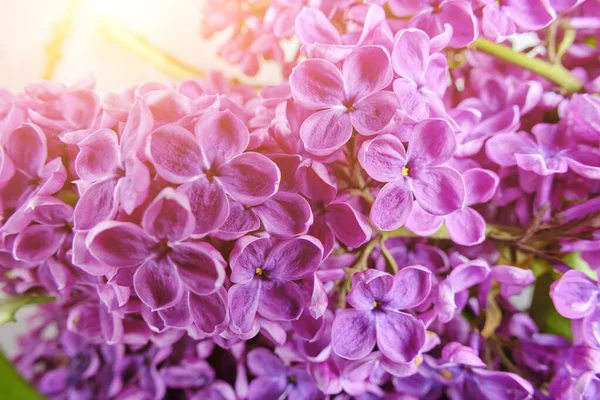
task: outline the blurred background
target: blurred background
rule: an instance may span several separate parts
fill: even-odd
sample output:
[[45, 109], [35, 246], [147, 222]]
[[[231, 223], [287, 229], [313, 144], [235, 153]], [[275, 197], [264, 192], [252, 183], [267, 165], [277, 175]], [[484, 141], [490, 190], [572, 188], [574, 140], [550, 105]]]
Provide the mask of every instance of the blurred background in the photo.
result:
[[[96, 87], [99, 92], [120, 92], [134, 85], [150, 81], [170, 82], [180, 80], [182, 74], [175, 71], [166, 72], [148, 57], [136, 53], [129, 44], [114, 38], [125, 33], [140, 37], [158, 52], [172, 56], [186, 66], [187, 70], [205, 72], [216, 69], [223, 72], [229, 77], [251, 82], [238, 70], [217, 57], [219, 46], [227, 40], [227, 31], [209, 40], [203, 39], [200, 34], [203, 2], [213, 0], [0, 0], [0, 88], [20, 93], [27, 83], [48, 78], [70, 85], [92, 76], [96, 79]], [[32, 307], [26, 307], [17, 314], [18, 322], [0, 326], [0, 347], [9, 354], [13, 354], [16, 334], [25, 329], [26, 315], [32, 311]], [[252, 83], [261, 84], [277, 83], [281, 80], [279, 67], [266, 65], [257, 77], [251, 79]]]

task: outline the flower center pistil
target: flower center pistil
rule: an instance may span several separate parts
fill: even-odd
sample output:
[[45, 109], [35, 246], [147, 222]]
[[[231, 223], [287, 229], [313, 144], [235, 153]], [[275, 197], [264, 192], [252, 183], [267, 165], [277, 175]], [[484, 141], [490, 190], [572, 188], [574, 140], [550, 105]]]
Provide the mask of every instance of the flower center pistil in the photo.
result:
[[255, 274], [259, 276], [262, 276], [264, 272], [264, 270], [262, 268], [258, 267], [255, 270]]
[[381, 301], [377, 300], [374, 300], [373, 305], [374, 309], [379, 309], [381, 306]]
[[409, 175], [410, 169], [407, 167], [403, 167], [401, 171], [401, 175], [404, 177], [410, 176]]

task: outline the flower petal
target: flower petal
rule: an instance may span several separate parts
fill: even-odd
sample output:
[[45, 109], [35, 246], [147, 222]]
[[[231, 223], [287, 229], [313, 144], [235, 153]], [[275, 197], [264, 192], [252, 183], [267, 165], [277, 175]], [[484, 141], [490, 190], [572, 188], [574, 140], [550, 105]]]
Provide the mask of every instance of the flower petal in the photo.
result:
[[345, 60], [342, 67], [342, 74], [344, 78], [349, 99], [356, 101], [375, 93], [385, 88], [391, 83], [393, 76], [393, 72], [390, 63], [390, 58], [387, 52], [383, 47], [377, 46], [363, 46], [355, 49]]
[[228, 292], [228, 305], [231, 316], [231, 320], [232, 328], [235, 332], [244, 333], [250, 332], [253, 328], [254, 322], [259, 304], [261, 280], [254, 279], [246, 283], [233, 285]]
[[432, 166], [440, 165], [450, 160], [456, 149], [456, 140], [452, 129], [449, 123], [441, 119], [429, 119], [418, 123], [413, 127], [409, 142], [407, 158], [409, 168], [415, 167]]
[[412, 185], [413, 191], [415, 198], [421, 207], [426, 211], [435, 215], [446, 215], [461, 208], [463, 206], [465, 195], [465, 187], [464, 182], [461, 176], [456, 170], [443, 166], [438, 167], [430, 167], [416, 170], [413, 176]]
[[309, 203], [300, 195], [295, 193], [279, 192], [263, 203], [255, 207], [254, 210], [261, 220], [266, 231], [272, 236], [282, 238], [287, 238], [306, 233], [313, 221], [312, 211]]
[[195, 223], [194, 234], [203, 235], [213, 231], [221, 227], [226, 220], [229, 214], [229, 203], [226, 195], [221, 185], [214, 181], [209, 181], [205, 176], [192, 182], [180, 186], [176, 191], [185, 195], [189, 201], [191, 211], [195, 218]]
[[400, 105], [397, 95], [393, 92], [389, 91], [381, 91], [362, 99], [354, 104], [354, 111], [350, 113], [353, 126], [360, 134], [368, 136], [382, 131], [390, 122], [394, 116]]
[[295, 19], [295, 33], [302, 44], [309, 45], [317, 43], [322, 44], [341, 44], [341, 40], [339, 32], [321, 10], [315, 7], [304, 7], [297, 15]]
[[177, 192], [172, 188], [167, 187], [161, 191], [147, 208], [142, 218], [142, 227], [151, 235], [159, 239], [167, 239], [171, 241], [181, 240], [189, 237], [194, 230], [195, 224], [195, 219], [191, 212], [189, 202], [186, 196]]
[[552, 284], [550, 292], [551, 297], [558, 312], [565, 317], [573, 319], [581, 318], [593, 312], [597, 302], [599, 291], [598, 285], [594, 282], [582, 272], [577, 270], [569, 270], [557, 281]]
[[425, 301], [429, 295], [432, 285], [432, 279], [431, 272], [424, 267], [418, 266], [404, 267], [395, 275], [393, 285], [390, 291], [386, 293], [384, 307], [394, 310], [404, 310], [416, 307]]
[[413, 196], [410, 190], [408, 182], [404, 179], [398, 179], [388, 183], [380, 190], [372, 207], [370, 213], [370, 220], [374, 227], [380, 230], [388, 231], [400, 228], [407, 220], [411, 211], [413, 203]]
[[386, 310], [386, 311], [375, 314], [376, 326], [377, 344], [379, 349], [386, 357], [395, 362], [410, 362], [419, 354], [425, 342], [426, 333], [423, 323], [411, 315], [400, 312]]
[[445, 217], [446, 226], [451, 239], [457, 244], [465, 246], [472, 246], [482, 243], [485, 239], [485, 233], [486, 223], [483, 217], [476, 211], [470, 207], [466, 207], [450, 214]]
[[313, 201], [321, 201], [324, 205], [331, 203], [337, 194], [337, 189], [332, 181], [327, 168], [325, 165], [317, 161], [309, 160], [304, 160], [297, 168], [295, 172], [295, 182], [300, 192]]
[[300, 129], [300, 136], [307, 151], [312, 154], [319, 156], [323, 156], [331, 154], [341, 147], [349, 140], [352, 135], [352, 124], [351, 117], [344, 108], [336, 108], [334, 109], [328, 109], [314, 113], [303, 122]]
[[287, 240], [280, 243], [272, 249], [264, 265], [264, 269], [269, 272], [269, 277], [291, 281], [305, 278], [315, 272], [321, 262], [323, 253], [323, 248], [320, 242], [311, 236], [306, 235]]
[[341, 203], [336, 202], [329, 205], [326, 209], [326, 218], [328, 223], [334, 232], [339, 241], [352, 248], [357, 248], [368, 241], [371, 237], [372, 233], [372, 229], [367, 220], [362, 214], [357, 211], [348, 203]]
[[159, 260], [153, 259], [147, 261], [139, 267], [134, 275], [134, 288], [140, 300], [154, 311], [160, 309], [168, 308], [180, 301], [184, 293], [184, 287], [182, 282], [177, 273], [176, 267], [165, 257]]
[[512, 166], [518, 164], [515, 158], [515, 154], [539, 154], [536, 142], [529, 135], [524, 132], [519, 133], [508, 133], [496, 135], [489, 139], [486, 143], [486, 154], [490, 160], [502, 166]]
[[43, 225], [31, 225], [24, 229], [17, 237], [14, 244], [13, 255], [16, 260], [24, 261], [34, 263], [39, 263], [45, 261], [59, 249], [63, 242], [66, 236], [66, 232], [62, 232], [53, 226]]
[[208, 169], [201, 150], [194, 136], [187, 130], [178, 125], [172, 124], [161, 126], [151, 134], [147, 150], [148, 156], [155, 167], [159, 175], [170, 182], [177, 183], [183, 183], [191, 181], [202, 175], [204, 169]]
[[246, 208], [240, 203], [230, 198], [229, 199], [229, 214], [227, 220], [220, 226], [218, 230], [212, 233], [211, 236], [216, 237], [222, 240], [236, 240], [248, 233], [259, 229], [261, 225], [261, 221], [260, 220], [252, 208]]
[[125, 176], [120, 179], [120, 184], [118, 192], [118, 197], [120, 206], [127, 214], [131, 215], [135, 209], [144, 203], [148, 195], [151, 183], [149, 171], [145, 164], [141, 162], [135, 157], [129, 157], [126, 161]]
[[192, 324], [193, 321], [189, 307], [189, 298], [188, 300], [189, 293], [185, 293], [181, 300], [171, 307], [159, 310], [158, 313], [160, 317], [164, 322], [165, 326], [169, 327], [178, 328], [185, 328]]
[[309, 59], [296, 66], [289, 78], [292, 95], [296, 102], [306, 108], [313, 109], [327, 108], [335, 106], [342, 106], [346, 98], [344, 86], [344, 79], [338, 68], [333, 64], [327, 61], [320, 59]]
[[258, 309], [258, 313], [265, 318], [276, 321], [291, 321], [299, 318], [304, 308], [304, 300], [300, 288], [293, 282], [281, 280], [266, 280], [262, 282], [260, 293], [260, 303]]
[[226, 162], [232, 158], [242, 153], [248, 146], [250, 137], [248, 129], [241, 120], [228, 110], [224, 111], [220, 111], [210, 112], [204, 115], [196, 122], [194, 130], [200, 146], [204, 152], [210, 166], [217, 166]]
[[504, 10], [517, 25], [526, 30], [539, 30], [547, 26], [556, 18], [556, 14], [549, 1], [539, 0], [508, 0], [503, 7]]
[[93, 181], [109, 177], [115, 174], [120, 165], [119, 154], [119, 147], [117, 134], [113, 130], [104, 128], [92, 133], [82, 141], [78, 143], [79, 151], [75, 160], [75, 170], [77, 174], [82, 180]]
[[97, 225], [88, 235], [86, 241], [87, 246], [94, 257], [106, 264], [115, 267], [130, 267], [138, 265], [145, 261], [149, 257], [151, 250], [155, 244], [154, 240], [148, 236], [144, 230], [135, 224], [127, 222], [107, 221]]
[[466, 171], [462, 174], [466, 189], [465, 205], [470, 205], [488, 202], [494, 195], [499, 184], [499, 178], [497, 174], [489, 170], [478, 168], [474, 168]]
[[332, 343], [334, 352], [341, 357], [352, 360], [362, 359], [372, 351], [376, 343], [376, 334], [375, 319], [372, 313], [350, 309], [346, 309], [339, 312], [336, 316], [332, 326]]
[[491, 371], [481, 368], [477, 368], [472, 370], [472, 378], [475, 384], [475, 391], [466, 391], [465, 396], [473, 398], [486, 398], [491, 393], [495, 393], [494, 398], [498, 400], [530, 399], [533, 397], [535, 390], [531, 383], [517, 375], [512, 373], [497, 371]]
[[16, 167], [33, 177], [37, 177], [45, 164], [47, 155], [46, 142], [46, 137], [42, 130], [36, 125], [26, 123], [19, 127], [6, 136], [5, 150]]
[[191, 293], [189, 297], [189, 306], [192, 317], [197, 328], [203, 333], [209, 335], [213, 335], [218, 333], [225, 329], [229, 319], [229, 315], [227, 305], [227, 293], [223, 287], [216, 292], [205, 296], [201, 296]]
[[247, 361], [248, 367], [251, 373], [257, 376], [265, 375], [271, 377], [282, 374], [285, 374], [286, 368], [281, 359], [266, 348], [256, 348], [249, 351], [247, 355]]
[[396, 136], [389, 134], [384, 134], [363, 143], [359, 152], [358, 158], [361, 165], [370, 176], [380, 182], [389, 182], [398, 179], [402, 174], [402, 170], [406, 163], [406, 153], [403, 144]]
[[223, 265], [219, 260], [221, 256], [217, 251], [205, 243], [180, 243], [173, 247], [169, 253], [168, 257], [171, 262], [176, 266], [179, 277], [186, 287], [192, 292], [199, 295], [207, 295], [216, 291], [223, 285], [226, 275]]
[[245, 205], [253, 206], [263, 202], [272, 196], [277, 192], [281, 178], [281, 174], [276, 164], [264, 155], [257, 153], [244, 153], [234, 158], [220, 169], [220, 174], [219, 179], [227, 192], [236, 200]]
[[118, 181], [112, 178], [95, 182], [85, 190], [76, 204], [73, 217], [74, 221], [74, 226], [76, 230], [89, 230], [101, 222], [112, 218], [116, 215], [118, 208], [118, 204], [116, 200], [117, 194]]
[[430, 51], [430, 39], [423, 31], [416, 29], [407, 29], [399, 31], [396, 37], [391, 59], [394, 71], [403, 78], [407, 78], [418, 84], [426, 71]]

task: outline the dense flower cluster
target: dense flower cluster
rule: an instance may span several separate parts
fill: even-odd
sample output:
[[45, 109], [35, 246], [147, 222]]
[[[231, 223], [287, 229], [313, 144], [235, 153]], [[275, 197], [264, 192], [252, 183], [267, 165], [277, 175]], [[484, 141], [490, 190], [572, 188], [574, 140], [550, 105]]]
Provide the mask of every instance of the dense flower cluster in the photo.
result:
[[[600, 268], [600, 50], [600, 2], [596, 0], [301, 0], [208, 2], [203, 29], [205, 36], [233, 27], [233, 34], [221, 54], [252, 76], [264, 59], [280, 62], [285, 82], [259, 90], [231, 83], [218, 73], [176, 85], [149, 83], [120, 94], [95, 95], [91, 81], [68, 87], [52, 82], [32, 83], [20, 94], [0, 92], [0, 276], [4, 293], [15, 295], [54, 295], [57, 301], [44, 306], [31, 332], [24, 336], [16, 365], [44, 394], [57, 399], [96, 398], [133, 399], [189, 398], [198, 399], [594, 399], [600, 395], [600, 292], [596, 270]], [[546, 57], [534, 59], [498, 43], [525, 31], [536, 37]], [[292, 59], [286, 58], [282, 46], [293, 37], [300, 43]]]

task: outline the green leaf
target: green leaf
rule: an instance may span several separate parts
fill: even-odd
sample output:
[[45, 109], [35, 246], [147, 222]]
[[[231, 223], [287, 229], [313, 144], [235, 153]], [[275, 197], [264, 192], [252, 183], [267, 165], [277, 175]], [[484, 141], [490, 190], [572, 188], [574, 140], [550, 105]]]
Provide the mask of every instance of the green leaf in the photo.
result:
[[559, 335], [567, 338], [572, 340], [571, 321], [565, 317], [559, 314], [555, 309], [550, 309], [552, 310], [548, 310], [544, 318], [544, 324], [546, 328], [547, 333]]
[[10, 322], [15, 322], [15, 315], [18, 310], [24, 306], [28, 305], [49, 303], [54, 300], [54, 297], [48, 296], [33, 295], [23, 294], [24, 295], [19, 295], [0, 298], [0, 326]]
[[11, 400], [42, 400], [45, 398], [40, 394], [24, 380], [22, 376], [17, 372], [9, 360], [0, 351], [0, 392], [2, 399]]
[[582, 258], [580, 252], [573, 252], [566, 255], [563, 259], [564, 262], [572, 268], [580, 271], [584, 273], [592, 279], [598, 281], [596, 272], [590, 268], [589, 264], [584, 260]]

